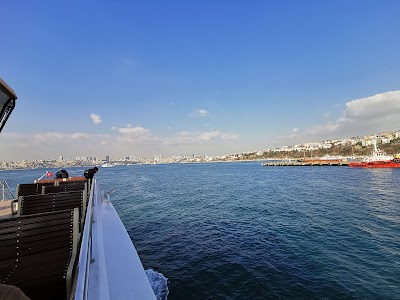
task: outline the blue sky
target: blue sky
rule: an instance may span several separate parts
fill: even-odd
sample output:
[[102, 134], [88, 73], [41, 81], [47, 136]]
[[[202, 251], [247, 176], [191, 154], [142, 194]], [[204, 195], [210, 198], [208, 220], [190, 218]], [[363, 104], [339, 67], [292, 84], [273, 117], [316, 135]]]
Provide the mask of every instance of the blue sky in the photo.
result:
[[165, 156], [199, 153], [213, 155], [255, 150], [303, 142], [400, 129], [400, 80], [400, 30], [400, 1], [213, 1], [14, 1], [3, 4], [0, 25], [4, 32], [3, 45], [0, 49], [0, 77], [13, 87], [19, 98], [14, 112], [1, 135], [0, 160], [36, 159], [81, 156], [118, 157], [125, 155], [148, 157], [157, 154]]

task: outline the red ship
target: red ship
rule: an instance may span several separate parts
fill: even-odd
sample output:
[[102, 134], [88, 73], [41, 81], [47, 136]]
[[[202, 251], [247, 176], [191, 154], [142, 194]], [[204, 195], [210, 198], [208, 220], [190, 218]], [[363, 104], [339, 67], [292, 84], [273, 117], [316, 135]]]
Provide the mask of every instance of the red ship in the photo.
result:
[[376, 142], [374, 142], [374, 149], [371, 154], [359, 162], [351, 162], [349, 163], [349, 167], [369, 168], [400, 168], [400, 154], [397, 154], [395, 157], [386, 155], [386, 153], [382, 150], [381, 150], [376, 146]]

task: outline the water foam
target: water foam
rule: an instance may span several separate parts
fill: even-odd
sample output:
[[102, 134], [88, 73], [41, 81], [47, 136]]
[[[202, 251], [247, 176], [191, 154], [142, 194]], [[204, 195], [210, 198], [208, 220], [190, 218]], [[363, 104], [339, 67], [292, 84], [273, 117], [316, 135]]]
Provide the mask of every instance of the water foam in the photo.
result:
[[158, 300], [167, 300], [168, 294], [169, 294], [168, 285], [168, 279], [162, 274], [152, 269], [147, 269], [149, 270], [145, 270], [146, 274], [157, 299]]

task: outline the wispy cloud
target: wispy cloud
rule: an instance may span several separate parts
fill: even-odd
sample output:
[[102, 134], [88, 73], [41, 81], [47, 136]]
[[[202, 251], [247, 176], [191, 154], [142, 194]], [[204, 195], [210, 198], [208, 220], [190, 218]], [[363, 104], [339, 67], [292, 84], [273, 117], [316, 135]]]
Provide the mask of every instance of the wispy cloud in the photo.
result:
[[98, 115], [94, 113], [93, 112], [90, 116], [91, 120], [92, 118], [93, 123], [97, 125], [98, 124], [102, 122], [101, 117]]
[[221, 136], [222, 134], [222, 132], [218, 130], [216, 130], [214, 131], [204, 132], [199, 135], [198, 138], [201, 141], [208, 141], [216, 138]]
[[224, 133], [219, 130], [211, 130], [213, 131], [195, 132], [189, 132], [185, 131], [176, 133], [177, 136], [164, 139], [163, 144], [166, 145], [192, 144], [203, 144], [210, 141], [215, 140], [236, 140], [240, 138], [240, 136], [235, 134], [228, 133]]
[[111, 143], [116, 139], [111, 135], [90, 134], [81, 132], [70, 133], [56, 132], [42, 132], [44, 133], [30, 134], [4, 134], [2, 137], [3, 146], [0, 150], [0, 155], [4, 160], [27, 159], [47, 159], [62, 155], [71, 158], [76, 156], [91, 155], [98, 155], [105, 150], [98, 147], [99, 141], [106, 141]]
[[198, 109], [194, 111], [189, 114], [189, 116], [196, 117], [207, 117], [209, 114], [210, 113], [206, 110], [202, 109]]
[[129, 124], [125, 127], [118, 128], [116, 127], [111, 128], [119, 133], [116, 138], [116, 141], [126, 143], [132, 143], [144, 141], [148, 141], [152, 140], [153, 141], [158, 139], [152, 135], [149, 129], [138, 126], [135, 127], [131, 124]]
[[240, 135], [228, 133], [224, 133], [221, 135], [221, 139], [224, 140], [238, 140], [240, 137]]

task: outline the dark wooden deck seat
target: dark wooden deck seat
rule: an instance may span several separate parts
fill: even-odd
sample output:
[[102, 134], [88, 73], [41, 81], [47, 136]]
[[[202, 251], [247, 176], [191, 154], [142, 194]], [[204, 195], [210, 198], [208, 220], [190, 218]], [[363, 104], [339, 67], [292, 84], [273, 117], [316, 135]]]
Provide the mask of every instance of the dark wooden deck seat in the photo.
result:
[[[71, 181], [59, 181], [55, 183], [55, 185], [56, 187], [63, 186], [66, 191], [75, 190], [79, 190], [83, 185], [83, 187], [87, 194], [87, 196], [89, 196], [90, 190], [90, 181], [85, 179], [79, 179], [81, 180]], [[46, 193], [51, 191], [51, 189], [48, 189]], [[56, 192], [59, 192], [55, 189], [52, 189]], [[43, 192], [43, 187], [42, 189], [42, 194]]]
[[70, 192], [65, 192], [46, 194], [35, 195], [25, 196], [20, 196], [18, 199], [18, 205], [19, 209], [16, 216], [34, 214], [68, 209], [79, 208], [79, 215], [80, 225], [83, 226], [85, 211], [86, 213], [87, 197], [85, 191], [68, 191]]
[[71, 288], [71, 277], [76, 255], [79, 236], [78, 223], [78, 208], [38, 214], [0, 220], [0, 283], [18, 286], [30, 299], [65, 299]]
[[49, 186], [44, 186], [43, 185], [41, 193], [43, 194], [54, 193], [66, 192], [68, 191], [85, 190], [87, 194], [87, 182], [85, 181], [79, 181], [75, 182], [70, 182], [68, 183], [64, 182], [60, 182], [57, 186], [53, 185]]
[[45, 186], [50, 186], [55, 184], [53, 183], [33, 183], [31, 184], [18, 184], [17, 187], [16, 192], [17, 190], [17, 198], [20, 196], [24, 196], [40, 194], [42, 193], [42, 187]]

